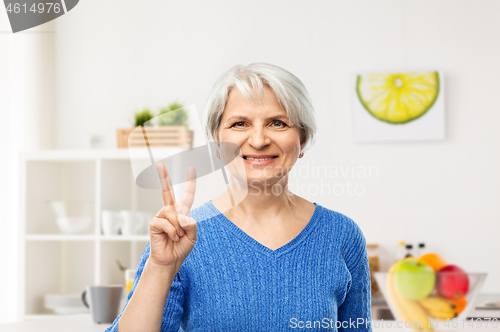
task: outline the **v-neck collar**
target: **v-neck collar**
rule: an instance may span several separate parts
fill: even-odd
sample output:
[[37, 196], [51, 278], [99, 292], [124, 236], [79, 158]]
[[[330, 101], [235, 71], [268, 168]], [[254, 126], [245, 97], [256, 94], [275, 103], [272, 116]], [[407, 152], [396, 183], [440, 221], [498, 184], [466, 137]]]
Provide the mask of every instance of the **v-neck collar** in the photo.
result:
[[322, 206], [314, 202], [315, 206], [314, 212], [308, 223], [296, 237], [284, 245], [274, 250], [271, 249], [265, 246], [250, 236], [237, 226], [213, 205], [211, 199], [208, 203], [208, 207], [213, 210], [219, 220], [226, 226], [240, 239], [256, 250], [268, 256], [279, 256], [291, 250], [305, 238], [315, 227], [321, 214]]

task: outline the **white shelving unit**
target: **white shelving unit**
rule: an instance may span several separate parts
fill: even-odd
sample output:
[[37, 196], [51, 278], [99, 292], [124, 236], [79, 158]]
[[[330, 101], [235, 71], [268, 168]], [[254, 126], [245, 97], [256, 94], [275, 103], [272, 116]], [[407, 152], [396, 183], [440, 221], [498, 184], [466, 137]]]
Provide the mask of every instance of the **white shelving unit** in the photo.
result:
[[[143, 163], [150, 163], [144, 150], [138, 149], [129, 154], [129, 150], [51, 150], [26, 153], [21, 156], [21, 214], [21, 261], [20, 317], [49, 315], [53, 313], [43, 307], [44, 293], [81, 293], [87, 285], [125, 284], [124, 273], [119, 270], [116, 260], [134, 269], [149, 239], [147, 234], [131, 236], [105, 236], [101, 234], [100, 216], [102, 210], [127, 210], [146, 211], [154, 214], [162, 207], [162, 200], [158, 190], [145, 190], [136, 186], [131, 166], [130, 158]], [[47, 200], [68, 200], [93, 201], [95, 207], [93, 224], [85, 234], [71, 235], [61, 234], [55, 221], [55, 215]], [[155, 149], [156, 155], [163, 158], [184, 151], [183, 149]]]

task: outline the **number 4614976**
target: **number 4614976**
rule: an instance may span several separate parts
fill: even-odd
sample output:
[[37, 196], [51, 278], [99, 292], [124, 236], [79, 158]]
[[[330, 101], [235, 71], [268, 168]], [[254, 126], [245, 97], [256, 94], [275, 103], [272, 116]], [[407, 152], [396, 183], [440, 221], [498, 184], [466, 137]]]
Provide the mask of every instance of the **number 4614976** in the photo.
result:
[[9, 3], [5, 10], [9, 13], [26, 13], [30, 12], [35, 13], [48, 13], [52, 12], [57, 14], [61, 12], [61, 7], [60, 3], [43, 3], [33, 4], [28, 10], [26, 3], [23, 4], [19, 3]]

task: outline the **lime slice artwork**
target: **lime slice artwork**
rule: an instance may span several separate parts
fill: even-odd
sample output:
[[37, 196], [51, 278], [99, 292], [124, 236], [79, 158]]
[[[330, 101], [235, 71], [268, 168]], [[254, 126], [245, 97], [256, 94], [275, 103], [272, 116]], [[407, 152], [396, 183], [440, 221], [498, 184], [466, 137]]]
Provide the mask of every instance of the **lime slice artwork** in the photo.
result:
[[408, 123], [421, 117], [429, 111], [435, 102], [440, 92], [440, 77], [437, 71], [429, 72], [402, 73], [384, 74], [369, 74], [357, 75], [356, 84], [356, 92], [360, 102], [370, 115], [379, 120], [391, 124], [396, 125]]

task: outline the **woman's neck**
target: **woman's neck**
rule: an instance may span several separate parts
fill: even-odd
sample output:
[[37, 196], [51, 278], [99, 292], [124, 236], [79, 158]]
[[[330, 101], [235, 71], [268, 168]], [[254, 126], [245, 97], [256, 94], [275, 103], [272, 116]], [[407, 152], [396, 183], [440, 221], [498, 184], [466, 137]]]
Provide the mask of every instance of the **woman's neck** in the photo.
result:
[[[230, 220], [240, 220], [244, 219], [253, 223], [257, 223], [264, 222], [269, 223], [270, 220], [277, 220], [298, 213], [303, 205], [305, 200], [294, 194], [289, 191], [287, 185], [288, 179], [286, 176], [278, 183], [272, 185], [258, 185], [254, 184], [250, 185], [242, 184], [235, 181], [230, 181], [230, 186], [227, 191], [211, 202]], [[279, 215], [282, 218], [272, 218]]]

